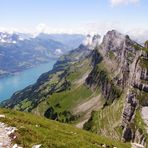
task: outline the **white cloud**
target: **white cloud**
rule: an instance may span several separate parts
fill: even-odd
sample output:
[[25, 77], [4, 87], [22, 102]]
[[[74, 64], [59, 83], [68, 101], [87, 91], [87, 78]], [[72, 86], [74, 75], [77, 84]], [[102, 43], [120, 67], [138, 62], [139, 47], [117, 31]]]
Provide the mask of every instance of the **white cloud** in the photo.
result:
[[55, 34], [53, 33], [58, 34], [64, 33], [71, 34], [87, 34], [87, 31], [85, 26], [83, 25], [69, 26], [70, 27], [65, 26], [67, 27], [52, 27], [46, 24], [42, 23], [41, 23], [37, 25], [36, 28], [36, 34], [42, 33]]
[[114, 6], [112, 7], [119, 5], [123, 5], [132, 4], [136, 4], [141, 0], [110, 0], [111, 6]]
[[7, 32], [11, 34], [18, 29], [15, 28], [9, 28], [9, 29], [4, 27], [0, 27], [0, 32]]
[[[6, 28], [0, 27], [0, 32], [2, 31], [10, 33], [17, 32], [26, 33], [30, 33], [36, 36], [37, 35], [42, 32], [45, 33], [52, 34], [57, 33], [78, 34], [86, 34], [84, 35], [91, 34], [89, 35], [97, 34], [101, 35], [102, 38], [106, 32], [114, 29], [122, 33], [127, 34], [133, 39], [139, 42], [139, 43], [143, 43], [146, 40], [148, 40], [148, 29], [147, 27], [135, 29], [133, 27], [129, 26], [124, 26], [126, 25], [119, 22], [115, 21], [114, 22], [110, 22], [94, 23], [85, 24], [85, 25], [80, 24], [76, 26], [71, 26], [63, 28], [61, 27], [52, 27], [46, 24], [42, 23], [41, 23], [32, 29], [22, 28], [24, 29], [10, 28]], [[59, 52], [61, 51], [56, 51]]]
[[130, 30], [127, 32], [128, 36], [129, 34], [131, 38], [138, 42], [142, 44], [147, 40], [148, 40], [148, 29], [138, 28]]
[[27, 33], [33, 32], [27, 28], [13, 28], [15, 27], [9, 28], [11, 27], [8, 28], [4, 27], [0, 27], [0, 32], [6, 32], [10, 34], [13, 34], [14, 32]]
[[85, 24], [81, 25], [73, 26], [63, 28], [61, 27], [58, 28], [54, 27], [50, 27], [49, 25], [42, 23], [38, 24], [36, 27], [36, 34], [43, 33], [53, 34], [56, 33], [57, 35], [57, 33], [61, 34], [59, 33], [75, 34], [87, 34], [85, 35], [89, 34], [92, 35], [97, 33], [103, 35], [109, 30], [116, 29], [119, 31], [120, 31], [121, 24], [118, 22], [105, 22], [101, 23], [90, 23], [83, 25]]
[[94, 34], [98, 33], [98, 34], [102, 35], [106, 34], [107, 31], [115, 29], [116, 30], [121, 32], [122, 30], [120, 29], [124, 27], [121, 26], [123, 25], [118, 22], [104, 22], [102, 23], [92, 23], [88, 24], [84, 27], [88, 34]]
[[130, 36], [131, 38], [139, 43], [143, 44], [147, 39], [148, 41], [148, 28], [144, 27], [146, 28], [137, 28], [127, 27], [125, 28], [124, 24], [122, 24], [118, 22], [103, 22], [105, 23], [101, 23], [97, 24], [97, 23], [88, 24], [84, 27], [87, 32], [87, 33], [92, 34], [100, 34], [102, 39], [104, 35], [105, 35], [107, 31], [112, 30], [113, 30], [113, 29], [118, 31], [126, 35], [126, 34]]
[[41, 23], [37, 25], [36, 28], [36, 33], [46, 33], [50, 34], [54, 33], [52, 34], [57, 33], [70, 33], [68, 34], [75, 32], [71, 29], [67, 28], [60, 28], [62, 27], [59, 28], [51, 27], [46, 24], [42, 23]]

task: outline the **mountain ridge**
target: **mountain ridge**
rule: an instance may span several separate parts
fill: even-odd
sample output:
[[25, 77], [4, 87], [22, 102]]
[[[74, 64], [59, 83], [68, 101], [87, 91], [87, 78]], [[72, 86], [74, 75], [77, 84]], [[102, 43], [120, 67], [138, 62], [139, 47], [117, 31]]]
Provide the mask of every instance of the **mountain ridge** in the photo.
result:
[[[147, 139], [146, 126], [141, 115], [141, 108], [147, 105], [147, 64], [147, 41], [144, 47], [133, 41], [132, 41], [128, 35], [123, 35], [115, 30], [111, 30], [105, 35], [101, 44], [92, 42], [94, 50], [90, 49], [90, 46], [81, 45], [77, 50], [72, 51], [67, 55], [62, 57], [55, 65], [52, 71], [42, 75], [36, 84], [14, 94], [11, 99], [5, 102], [4, 107], [13, 108], [23, 111], [28, 111], [55, 120], [62, 122], [77, 124], [84, 122], [84, 129], [94, 132], [101, 135], [109, 137], [126, 142], [134, 142], [147, 147]], [[81, 111], [77, 114], [73, 114], [73, 111], [83, 106], [88, 106], [85, 104], [90, 104], [91, 99], [93, 100], [96, 96], [98, 104], [97, 108], [94, 109], [95, 104]], [[112, 126], [115, 122], [117, 123], [113, 126]]]

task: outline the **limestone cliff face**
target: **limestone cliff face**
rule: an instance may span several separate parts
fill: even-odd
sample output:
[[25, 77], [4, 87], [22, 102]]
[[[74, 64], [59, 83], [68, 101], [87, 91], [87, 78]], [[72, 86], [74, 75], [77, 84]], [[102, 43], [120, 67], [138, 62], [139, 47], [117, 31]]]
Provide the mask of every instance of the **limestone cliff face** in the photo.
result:
[[140, 112], [140, 107], [144, 105], [148, 105], [148, 100], [145, 95], [142, 95], [143, 92], [148, 94], [148, 60], [147, 43], [145, 43], [145, 48], [130, 39], [129, 36], [125, 36], [114, 30], [110, 31], [104, 36], [103, 41], [100, 46], [97, 47], [97, 51], [102, 58], [101, 62], [96, 65], [86, 80], [86, 84], [93, 89], [99, 89], [106, 100], [105, 106], [108, 105], [121, 96], [121, 95], [126, 94], [124, 107], [123, 112], [121, 116], [121, 126], [123, 130], [122, 137], [122, 141], [131, 141], [139, 143], [144, 145], [146, 142], [144, 135], [144, 131], [139, 128], [136, 120], [138, 120], [136, 116], [137, 116], [137, 112]]
[[97, 51], [100, 55], [102, 58], [101, 64], [94, 67], [93, 71], [91, 72], [89, 76], [86, 80], [87, 85], [94, 89], [95, 88], [99, 86], [102, 92], [102, 93], [106, 99], [110, 99], [113, 101], [114, 99], [119, 97], [123, 89], [131, 83], [135, 67], [134, 67], [137, 60], [136, 54], [136, 50], [134, 46], [138, 46], [138, 44], [133, 41], [127, 36], [125, 36], [121, 34], [114, 30], [113, 30], [111, 31], [110, 31], [104, 36], [103, 41], [100, 46], [97, 47]]
[[137, 65], [136, 67], [134, 80], [133, 85], [136, 89], [137, 88], [142, 91], [148, 92], [148, 82], [147, 84], [148, 78], [148, 68], [147, 64], [148, 60], [148, 54], [144, 51], [142, 51], [141, 54], [141, 56], [139, 56], [139, 60], [137, 60]]
[[123, 131], [122, 140], [125, 141], [131, 141], [129, 140], [134, 139], [134, 134], [135, 134], [131, 127], [130, 128], [130, 124], [132, 120], [135, 113], [136, 108], [138, 103], [136, 97], [134, 93], [128, 92], [128, 93], [125, 104], [124, 110], [122, 116], [122, 123]]
[[[123, 131], [123, 140], [125, 140], [132, 139], [133, 141], [143, 145], [146, 147], [148, 147], [146, 137], [145, 139], [146, 132], [144, 128], [146, 128], [144, 124], [143, 124], [142, 128], [138, 126], [144, 122], [140, 119], [142, 121], [139, 121], [139, 116], [138, 118], [137, 116], [138, 112], [141, 112], [141, 108], [148, 105], [148, 101], [147, 97], [148, 93], [148, 59], [147, 46], [143, 47], [139, 47], [139, 50], [141, 51], [137, 51], [137, 55], [136, 61], [134, 67], [135, 68], [132, 74], [133, 75], [129, 90], [129, 92], [127, 95], [127, 101], [126, 101], [123, 113], [122, 121]], [[134, 129], [133, 127], [133, 123], [134, 123], [136, 122], [135, 127]], [[130, 133], [126, 133], [130, 131]], [[137, 120], [138, 120], [138, 122], [136, 121]]]

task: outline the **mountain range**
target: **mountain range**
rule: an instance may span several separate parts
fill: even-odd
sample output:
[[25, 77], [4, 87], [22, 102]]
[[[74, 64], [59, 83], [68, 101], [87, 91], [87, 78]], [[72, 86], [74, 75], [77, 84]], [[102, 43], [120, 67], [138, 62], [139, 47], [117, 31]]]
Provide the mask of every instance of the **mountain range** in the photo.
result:
[[[0, 76], [5, 76], [13, 73], [18, 72], [31, 67], [35, 66], [35, 65], [43, 63], [48, 62], [53, 59], [57, 59], [60, 56], [66, 53], [74, 48], [79, 44], [83, 43], [81, 42], [86, 38], [82, 35], [69, 35], [65, 34], [61, 35], [55, 34], [56, 35], [43, 34], [43, 33], [38, 35], [34, 37], [30, 34], [16, 33], [11, 34], [2, 32], [0, 34]], [[70, 47], [69, 45], [70, 41], [72, 43]]]
[[61, 56], [56, 63], [51, 71], [48, 72], [41, 75], [35, 84], [29, 86], [24, 89], [13, 94], [11, 98], [1, 103], [1, 106], [21, 111], [34, 113], [36, 115], [44, 117], [64, 123], [68, 123], [96, 134], [116, 140], [124, 142], [128, 144], [130, 142], [135, 144], [135, 147], [148, 147], [148, 136], [147, 127], [145, 119], [142, 115], [142, 109], [148, 106], [148, 51], [148, 41], [146, 41], [144, 47], [131, 39], [128, 35], [124, 35], [115, 30], [107, 32], [100, 44], [100, 36], [96, 35], [93, 37], [87, 36], [87, 40], [76, 49], [71, 51], [65, 55]]

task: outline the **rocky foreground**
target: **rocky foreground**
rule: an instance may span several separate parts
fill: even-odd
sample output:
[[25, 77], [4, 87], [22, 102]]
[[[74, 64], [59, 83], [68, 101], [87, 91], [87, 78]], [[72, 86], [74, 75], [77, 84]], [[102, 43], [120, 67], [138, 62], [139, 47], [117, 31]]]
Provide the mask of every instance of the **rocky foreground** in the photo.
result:
[[[14, 127], [7, 127], [9, 126], [1, 122], [0, 123], [0, 148], [23, 148], [21, 147], [20, 147], [16, 144], [12, 144], [12, 140], [14, 140], [16, 138], [15, 133], [16, 130], [18, 130]], [[132, 148], [145, 148], [141, 145], [136, 143], [132, 143]], [[31, 148], [39, 148], [42, 146], [40, 145], [35, 145]], [[107, 145], [103, 145], [101, 146], [105, 148], [106, 146]], [[0, 115], [4, 117], [6, 116], [2, 115]], [[116, 148], [118, 147], [113, 147]]]
[[[18, 129], [15, 127], [11, 127], [4, 123], [0, 122], [0, 148], [23, 148], [19, 146], [18, 145], [13, 143], [13, 141], [17, 138], [15, 134], [15, 131]], [[36, 145], [32, 146], [32, 148], [39, 148], [42, 146], [40, 145]], [[0, 118], [5, 118], [5, 115], [0, 115]]]
[[[12, 139], [13, 141], [16, 137], [14, 133], [17, 129], [14, 127], [9, 127], [5, 124], [1, 122], [0, 123], [0, 147], [3, 148], [12, 148], [10, 147], [14, 148], [18, 148], [19, 147], [15, 144], [14, 146], [12, 143]], [[6, 116], [2, 115], [0, 115], [4, 117]]]

